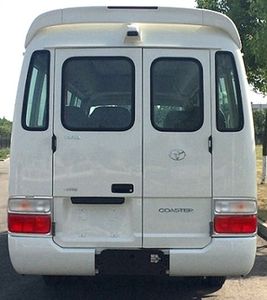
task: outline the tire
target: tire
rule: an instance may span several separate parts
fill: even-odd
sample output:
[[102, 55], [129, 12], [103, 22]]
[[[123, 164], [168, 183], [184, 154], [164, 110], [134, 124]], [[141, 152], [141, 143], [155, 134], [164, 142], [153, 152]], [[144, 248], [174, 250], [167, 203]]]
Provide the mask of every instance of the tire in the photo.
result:
[[218, 290], [221, 289], [226, 280], [226, 277], [222, 276], [212, 276], [210, 277], [203, 277], [202, 281], [202, 285], [205, 287], [214, 289]]

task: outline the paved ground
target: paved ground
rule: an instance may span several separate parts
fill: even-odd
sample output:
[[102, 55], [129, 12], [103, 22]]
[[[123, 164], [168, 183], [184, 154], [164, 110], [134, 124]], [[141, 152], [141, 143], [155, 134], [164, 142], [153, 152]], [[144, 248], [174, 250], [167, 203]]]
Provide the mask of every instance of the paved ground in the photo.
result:
[[9, 164], [9, 160], [5, 160], [7, 161], [0, 161], [0, 232], [8, 230], [7, 229], [7, 215], [6, 210], [7, 206], [8, 194], [8, 180]]

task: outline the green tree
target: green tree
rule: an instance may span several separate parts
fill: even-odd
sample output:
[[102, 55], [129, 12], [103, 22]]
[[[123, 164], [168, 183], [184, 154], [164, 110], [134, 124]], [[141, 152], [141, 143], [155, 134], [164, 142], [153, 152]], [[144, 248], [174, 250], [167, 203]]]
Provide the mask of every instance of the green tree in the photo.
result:
[[225, 14], [231, 18], [236, 25], [240, 35], [243, 46], [244, 58], [249, 83], [252, 84], [255, 90], [267, 94], [267, 55], [266, 51], [267, 43], [267, 0], [196, 0], [198, 7], [214, 10]]
[[255, 139], [257, 144], [262, 144], [264, 135], [265, 123], [265, 110], [254, 110], [253, 113], [254, 124], [255, 134]]
[[6, 136], [10, 136], [11, 134], [12, 126], [12, 122], [8, 120], [5, 118], [0, 118], [0, 135]]

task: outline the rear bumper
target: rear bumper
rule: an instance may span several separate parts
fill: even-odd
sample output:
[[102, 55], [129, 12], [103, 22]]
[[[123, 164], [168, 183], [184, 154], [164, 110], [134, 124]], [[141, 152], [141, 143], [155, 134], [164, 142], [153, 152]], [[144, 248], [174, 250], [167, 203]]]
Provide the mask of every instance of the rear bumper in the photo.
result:
[[211, 244], [202, 249], [192, 250], [183, 250], [185, 249], [178, 250], [174, 249], [170, 250], [170, 275], [173, 276], [239, 276], [248, 274], [252, 268], [254, 264], [256, 253], [256, 244], [257, 242], [256, 237], [244, 238], [214, 238]]
[[95, 249], [78, 249], [61, 248], [54, 243], [51, 237], [44, 237], [40, 238], [36, 237], [16, 237], [9, 234], [8, 239], [9, 252], [11, 261], [14, 268], [19, 274], [52, 275], [95, 275]]
[[[256, 237], [250, 237], [248, 238], [214, 238], [208, 246], [202, 249], [169, 249], [169, 276], [238, 276], [247, 274], [252, 268], [254, 263], [256, 252]], [[58, 275], [83, 275], [91, 276], [95, 275], [95, 249], [62, 248], [55, 244], [51, 237], [42, 238], [34, 237], [20, 237], [9, 235], [8, 239], [10, 256], [13, 266], [18, 273], [23, 274]]]

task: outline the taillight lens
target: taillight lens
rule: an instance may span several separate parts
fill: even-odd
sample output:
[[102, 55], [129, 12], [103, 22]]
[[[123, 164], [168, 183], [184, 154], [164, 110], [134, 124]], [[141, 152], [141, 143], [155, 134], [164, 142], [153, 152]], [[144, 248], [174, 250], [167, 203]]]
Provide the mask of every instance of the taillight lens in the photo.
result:
[[28, 198], [24, 197], [26, 198], [13, 198], [9, 199], [8, 207], [10, 212], [14, 212], [20, 213], [20, 212], [24, 213], [28, 213], [32, 212], [37, 214], [48, 213], [51, 211], [51, 198]]
[[46, 234], [50, 233], [51, 229], [51, 216], [49, 215], [27, 214], [15, 214], [9, 213], [8, 216], [8, 228], [9, 232], [15, 233], [34, 234]]
[[257, 208], [256, 201], [246, 200], [216, 200], [215, 203], [215, 213], [220, 214], [241, 214], [252, 215], [256, 213], [257, 212]]
[[257, 230], [257, 219], [256, 215], [216, 215], [214, 221], [214, 229], [215, 233], [224, 234], [251, 234], [256, 232]]
[[52, 202], [52, 198], [48, 197], [17, 197], [9, 199], [8, 210], [8, 229], [10, 233], [27, 234], [48, 234], [51, 232], [52, 222], [51, 212]]

